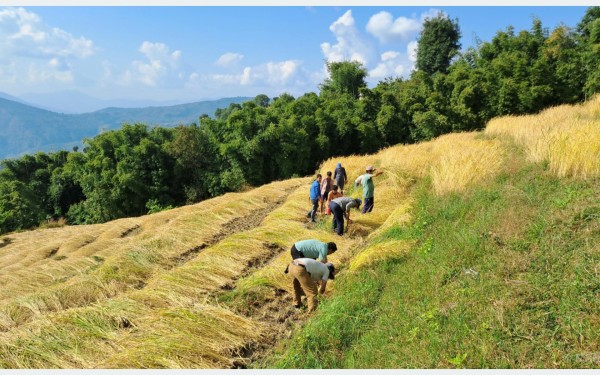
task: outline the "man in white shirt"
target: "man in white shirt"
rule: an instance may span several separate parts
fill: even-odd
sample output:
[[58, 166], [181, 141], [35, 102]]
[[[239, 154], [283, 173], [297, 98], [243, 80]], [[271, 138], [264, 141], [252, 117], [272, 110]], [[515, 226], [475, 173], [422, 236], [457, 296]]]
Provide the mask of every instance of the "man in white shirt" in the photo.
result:
[[[332, 263], [323, 263], [314, 259], [306, 258], [299, 258], [293, 260], [289, 268], [289, 274], [293, 281], [294, 293], [294, 307], [299, 309], [302, 305], [301, 300], [302, 293], [306, 295], [308, 304], [308, 311], [311, 312], [315, 310], [317, 306], [317, 300], [316, 298], [318, 294], [324, 295], [326, 290], [327, 281], [335, 278], [336, 271]], [[317, 285], [317, 281], [321, 281], [320, 291]]]

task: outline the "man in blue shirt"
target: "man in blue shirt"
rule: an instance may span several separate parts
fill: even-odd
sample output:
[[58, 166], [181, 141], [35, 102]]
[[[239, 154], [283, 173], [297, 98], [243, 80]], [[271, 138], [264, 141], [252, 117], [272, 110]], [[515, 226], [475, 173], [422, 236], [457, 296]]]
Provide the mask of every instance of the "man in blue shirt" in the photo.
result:
[[316, 178], [311, 185], [310, 190], [309, 198], [311, 202], [312, 206], [312, 210], [307, 213], [307, 217], [311, 219], [311, 222], [316, 222], [315, 218], [318, 209], [319, 203], [321, 197], [320, 188], [322, 178], [321, 174], [317, 174]]

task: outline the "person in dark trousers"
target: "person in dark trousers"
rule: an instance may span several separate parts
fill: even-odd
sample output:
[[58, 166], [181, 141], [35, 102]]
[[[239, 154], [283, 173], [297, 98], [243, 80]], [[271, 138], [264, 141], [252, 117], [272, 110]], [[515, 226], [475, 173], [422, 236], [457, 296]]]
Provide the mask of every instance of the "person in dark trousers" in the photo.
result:
[[347, 182], [347, 176], [345, 168], [344, 167], [343, 168], [341, 163], [338, 163], [334, 172], [333, 178], [335, 183], [342, 194], [343, 194], [344, 190], [345, 183]]
[[327, 210], [327, 215], [331, 215], [331, 211], [329, 205], [332, 200], [336, 198], [342, 197], [343, 195], [342, 193], [338, 191], [338, 187], [337, 185], [333, 185], [332, 189], [329, 193], [327, 200], [327, 206], [326, 204]]
[[330, 203], [330, 207], [333, 217], [332, 228], [338, 235], [342, 236], [344, 232], [344, 216], [349, 223], [351, 223], [350, 216], [350, 209], [353, 208], [359, 209], [362, 202], [361, 199], [355, 199], [348, 197], [342, 197], [333, 199]]
[[376, 170], [373, 166], [370, 165], [366, 167], [366, 174], [362, 175], [362, 179], [360, 182], [363, 188], [363, 192], [364, 204], [362, 211], [363, 214], [368, 212], [372, 212], [374, 205], [374, 187], [373, 178], [379, 176], [384, 172], [380, 171], [374, 174]]
[[316, 178], [313, 182], [310, 188], [309, 199], [312, 205], [312, 210], [307, 213], [307, 217], [311, 219], [311, 222], [316, 222], [315, 217], [316, 219], [316, 214], [318, 209], [320, 197], [321, 197], [320, 190], [320, 186], [322, 177], [321, 174], [317, 174]]
[[322, 216], [324, 208], [326, 206], [327, 202], [328, 195], [331, 190], [333, 185], [332, 173], [333, 172], [329, 171], [327, 173], [327, 177], [322, 180], [321, 185], [321, 205], [320, 212]]
[[[289, 275], [293, 282], [294, 294], [294, 307], [298, 308], [302, 307], [301, 297], [304, 293], [307, 297], [308, 307], [308, 312], [312, 312], [316, 309], [318, 302], [316, 298], [318, 294], [324, 295], [326, 290], [327, 281], [335, 278], [336, 271], [333, 263], [324, 263], [308, 258], [299, 258], [293, 260], [289, 265]], [[317, 282], [321, 281], [321, 285], [319, 290]]]
[[[308, 258], [312, 259], [319, 260], [323, 263], [327, 263], [327, 256], [332, 254], [337, 251], [337, 245], [333, 242], [324, 243], [318, 240], [313, 239], [309, 239], [296, 242], [291, 248], [290, 253], [293, 259], [304, 258]], [[287, 267], [284, 273], [288, 273], [288, 269]]]

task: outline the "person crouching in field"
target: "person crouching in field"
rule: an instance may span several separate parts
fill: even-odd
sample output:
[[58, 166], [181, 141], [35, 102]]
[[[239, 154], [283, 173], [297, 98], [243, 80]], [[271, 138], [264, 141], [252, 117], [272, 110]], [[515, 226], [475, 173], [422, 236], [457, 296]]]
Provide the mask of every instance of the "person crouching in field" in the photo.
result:
[[[327, 281], [335, 278], [336, 271], [334, 266], [331, 262], [325, 264], [316, 260], [308, 258], [299, 258], [292, 261], [289, 267], [289, 275], [293, 282], [294, 294], [294, 307], [298, 308], [302, 307], [301, 297], [303, 293], [307, 296], [308, 308], [308, 312], [312, 312], [316, 309], [318, 302], [316, 298], [318, 294], [325, 295], [326, 289]], [[318, 289], [317, 282], [321, 280], [321, 285]]]
[[[333, 242], [326, 243], [313, 239], [309, 239], [296, 242], [292, 247], [290, 253], [293, 260], [301, 258], [308, 258], [316, 260], [318, 259], [323, 263], [327, 263], [327, 256], [332, 254], [337, 251], [337, 245]], [[288, 274], [289, 264], [285, 271]]]
[[359, 209], [362, 202], [359, 198], [354, 199], [349, 197], [339, 197], [341, 198], [336, 198], [331, 201], [330, 206], [331, 211], [333, 214], [333, 221], [332, 226], [334, 231], [336, 231], [338, 235], [342, 236], [344, 232], [344, 216], [349, 223], [351, 223], [350, 216], [350, 209], [353, 208]]

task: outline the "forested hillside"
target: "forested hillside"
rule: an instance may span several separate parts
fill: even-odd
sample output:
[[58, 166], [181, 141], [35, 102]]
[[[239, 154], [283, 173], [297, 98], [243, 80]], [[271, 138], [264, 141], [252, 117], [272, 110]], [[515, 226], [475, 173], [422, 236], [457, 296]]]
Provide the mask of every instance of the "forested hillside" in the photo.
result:
[[421, 142], [448, 133], [481, 129], [494, 116], [536, 113], [545, 108], [559, 104], [584, 102], [600, 89], [600, 7], [591, 7], [576, 27], [561, 26], [549, 31], [536, 18], [530, 30], [515, 31], [510, 25], [491, 39], [461, 53], [459, 42], [460, 30], [458, 21], [439, 16], [427, 20], [418, 41], [417, 69], [408, 80], [390, 77], [370, 90], [365, 83], [366, 69], [358, 62], [328, 62], [329, 77], [321, 84], [319, 93], [308, 93], [297, 98], [285, 93], [275, 98], [259, 95], [253, 100], [216, 110], [215, 117], [202, 116], [196, 125], [183, 125], [173, 129], [149, 126], [145, 124], [131, 124], [86, 140], [84, 149], [47, 154], [41, 153], [4, 161], [0, 173], [0, 233], [32, 227], [50, 218], [64, 217], [70, 224], [97, 223], [128, 216], [136, 216], [174, 206], [179, 206], [267, 182], [312, 173], [322, 161], [332, 156], [371, 153], [393, 144]]
[[29, 105], [10, 97], [0, 97], [0, 160], [12, 156], [41, 151], [71, 150], [76, 146], [81, 145], [84, 138], [94, 136], [104, 131], [118, 129], [125, 123], [134, 121], [151, 123], [155, 125], [168, 126], [197, 122], [199, 114], [212, 114], [216, 110], [231, 103], [240, 103], [251, 98], [242, 97], [236, 98], [227, 98], [211, 101], [205, 101], [179, 105], [138, 108], [107, 108], [90, 113], [76, 114], [70, 114], [58, 113]]

